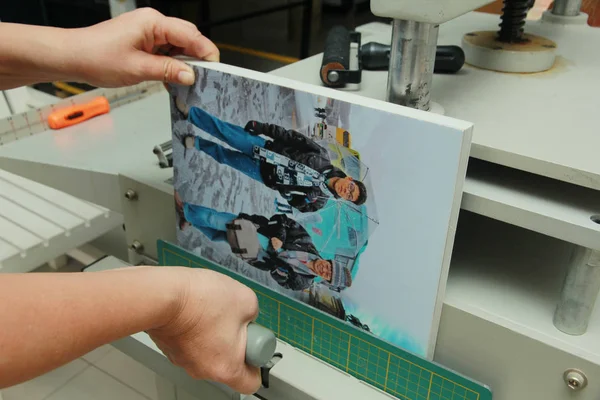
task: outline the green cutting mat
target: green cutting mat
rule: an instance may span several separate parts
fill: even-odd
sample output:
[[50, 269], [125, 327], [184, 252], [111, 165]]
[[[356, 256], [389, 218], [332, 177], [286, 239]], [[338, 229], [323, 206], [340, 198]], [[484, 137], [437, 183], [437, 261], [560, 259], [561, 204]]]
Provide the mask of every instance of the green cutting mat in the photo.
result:
[[206, 268], [220, 272], [232, 277], [253, 289], [258, 296], [260, 312], [256, 322], [273, 331], [278, 338], [336, 367], [341, 370], [402, 400], [492, 400], [492, 393], [488, 388], [431, 362], [395, 347], [369, 334], [309, 306], [280, 294], [227, 269], [206, 260], [169, 243], [158, 241], [159, 264], [167, 266], [185, 266], [195, 268]]

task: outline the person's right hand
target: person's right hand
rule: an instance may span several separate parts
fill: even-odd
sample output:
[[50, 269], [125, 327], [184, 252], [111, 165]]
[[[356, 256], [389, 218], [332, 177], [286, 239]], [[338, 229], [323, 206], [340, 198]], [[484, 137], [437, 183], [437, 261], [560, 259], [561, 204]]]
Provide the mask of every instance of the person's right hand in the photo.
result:
[[248, 324], [258, 316], [258, 303], [256, 295], [252, 290], [231, 278], [209, 270], [200, 269], [180, 268], [181, 279], [180, 303], [169, 324], [147, 332], [172, 363], [185, 369], [192, 378], [221, 382], [242, 394], [253, 394], [260, 388], [261, 382], [259, 368], [249, 366], [245, 362]]

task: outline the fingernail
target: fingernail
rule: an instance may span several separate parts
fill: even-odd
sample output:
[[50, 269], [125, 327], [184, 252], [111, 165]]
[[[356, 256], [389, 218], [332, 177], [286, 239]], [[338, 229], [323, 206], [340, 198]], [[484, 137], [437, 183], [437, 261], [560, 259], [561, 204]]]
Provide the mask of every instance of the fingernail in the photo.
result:
[[180, 71], [178, 74], [178, 80], [180, 84], [185, 85], [191, 85], [193, 84], [195, 79], [193, 73], [186, 71]]

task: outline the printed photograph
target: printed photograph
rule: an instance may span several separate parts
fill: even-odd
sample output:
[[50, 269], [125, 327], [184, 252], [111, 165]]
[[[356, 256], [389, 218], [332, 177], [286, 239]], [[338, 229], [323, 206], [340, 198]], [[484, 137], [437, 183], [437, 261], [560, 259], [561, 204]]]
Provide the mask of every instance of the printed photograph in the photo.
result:
[[[397, 159], [382, 160], [387, 151], [377, 151], [380, 145], [404, 146], [401, 135], [390, 141], [381, 135], [404, 129], [398, 116], [297, 90], [196, 66], [197, 81], [193, 87], [170, 87], [173, 139], [174, 184], [178, 245], [270, 288], [314, 307], [417, 354], [425, 354], [429, 340], [433, 310], [439, 284], [440, 266], [428, 269], [427, 265], [406, 265], [397, 253], [405, 247], [397, 243], [403, 235], [412, 235], [410, 221], [402, 217], [416, 214], [410, 207], [403, 209], [402, 198], [381, 200], [393, 192], [402, 194], [403, 177], [409, 173]], [[428, 275], [429, 279], [414, 284], [418, 287], [430, 286], [427, 291], [417, 290], [429, 300], [415, 299], [415, 292], [401, 289], [420, 275]], [[424, 318], [404, 318], [406, 302], [413, 302], [412, 312], [424, 312]], [[379, 204], [396, 207], [394, 214], [380, 215]], [[417, 328], [408, 325], [419, 320], [430, 321]], [[410, 250], [416, 252], [427, 251], [426, 246]], [[395, 285], [389, 285], [390, 279], [402, 279]]]

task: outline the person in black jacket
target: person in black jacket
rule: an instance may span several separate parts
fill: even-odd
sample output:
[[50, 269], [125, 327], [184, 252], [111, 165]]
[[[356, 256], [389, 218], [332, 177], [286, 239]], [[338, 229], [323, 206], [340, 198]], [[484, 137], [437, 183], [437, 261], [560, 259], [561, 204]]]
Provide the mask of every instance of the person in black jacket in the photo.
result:
[[270, 238], [269, 250], [262, 259], [251, 263], [255, 267], [269, 272], [272, 278], [282, 287], [296, 291], [308, 289], [318, 275], [329, 285], [342, 289], [350, 288], [352, 281], [350, 271], [335, 261], [323, 259], [314, 245], [308, 232], [298, 223], [284, 214], [276, 214], [269, 219], [263, 216], [240, 214], [239, 218], [250, 220], [258, 227], [258, 233]]
[[320, 277], [329, 285], [342, 290], [350, 286], [352, 282], [350, 271], [334, 260], [327, 260], [322, 258], [308, 233], [299, 223], [283, 214], [276, 214], [269, 218], [258, 215], [250, 215], [242, 213], [238, 215], [219, 211], [206, 207], [184, 202], [176, 192], [175, 199], [180, 221], [180, 228], [185, 229], [190, 225], [199, 230], [212, 241], [227, 241], [227, 225], [237, 219], [244, 219], [250, 221], [256, 226], [258, 239], [264, 251], [258, 259], [248, 264], [265, 271], [269, 272], [272, 278], [282, 287], [296, 291], [303, 290], [309, 288], [316, 278]]
[[220, 120], [198, 107], [189, 107], [176, 97], [175, 102], [177, 107], [188, 121], [205, 132], [226, 143], [235, 150], [230, 149], [195, 135], [186, 135], [180, 139], [187, 149], [195, 149], [211, 156], [218, 162], [230, 166], [272, 189], [276, 190], [288, 201], [289, 205], [301, 212], [313, 212], [321, 209], [331, 197], [344, 199], [358, 205], [364, 204], [367, 198], [367, 189], [362, 182], [354, 180], [332, 164], [327, 150], [306, 136], [293, 130], [289, 130], [280, 126], [253, 121], [248, 122], [244, 128]]

